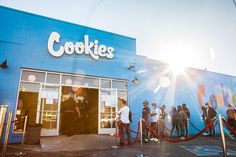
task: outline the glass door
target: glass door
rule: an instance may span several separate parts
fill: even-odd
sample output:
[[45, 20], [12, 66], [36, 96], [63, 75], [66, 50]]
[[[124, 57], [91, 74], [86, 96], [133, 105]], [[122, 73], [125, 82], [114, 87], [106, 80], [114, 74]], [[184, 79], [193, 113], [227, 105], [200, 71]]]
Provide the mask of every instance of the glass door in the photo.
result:
[[99, 126], [98, 133], [101, 134], [110, 134], [115, 132], [116, 125], [115, 127], [117, 108], [117, 90], [115, 89], [101, 89], [100, 92], [100, 99], [99, 116]]
[[37, 123], [41, 124], [42, 126], [41, 132], [41, 136], [54, 136], [59, 135], [59, 128], [60, 106], [59, 108], [60, 100], [60, 88], [59, 86], [55, 86], [43, 84], [40, 85], [39, 99], [37, 109], [37, 117], [36, 119]]

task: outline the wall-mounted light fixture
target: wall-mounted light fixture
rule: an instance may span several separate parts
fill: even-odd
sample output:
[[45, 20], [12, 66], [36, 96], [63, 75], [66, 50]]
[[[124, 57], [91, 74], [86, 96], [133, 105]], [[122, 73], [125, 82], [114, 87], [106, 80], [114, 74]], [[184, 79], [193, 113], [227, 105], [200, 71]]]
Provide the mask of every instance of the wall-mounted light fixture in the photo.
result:
[[132, 83], [137, 84], [139, 84], [139, 81], [137, 77], [135, 76], [133, 80], [132, 79]]
[[3, 69], [7, 69], [8, 68], [7, 61], [6, 59], [4, 62], [3, 61], [1, 65], [0, 63], [0, 67]]
[[136, 71], [135, 68], [135, 64], [130, 64], [128, 68], [128, 70], [136, 72], [134, 71]]

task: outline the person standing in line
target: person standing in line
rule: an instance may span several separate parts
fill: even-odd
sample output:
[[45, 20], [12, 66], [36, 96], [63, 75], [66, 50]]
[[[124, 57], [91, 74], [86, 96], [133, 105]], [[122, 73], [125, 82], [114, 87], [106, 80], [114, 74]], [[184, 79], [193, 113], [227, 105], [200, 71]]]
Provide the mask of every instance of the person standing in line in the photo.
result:
[[142, 115], [143, 123], [142, 121], [143, 126], [142, 124], [143, 132], [143, 139], [146, 144], [149, 140], [148, 133], [149, 131], [148, 126], [149, 128], [150, 113], [150, 108], [148, 106], [149, 103], [146, 99], [143, 103]]
[[187, 120], [187, 116], [184, 111], [182, 107], [180, 106], [178, 106], [178, 122], [180, 126], [180, 133], [181, 139], [185, 139], [185, 121]]
[[152, 138], [149, 140], [153, 140], [154, 142], [158, 142], [160, 141], [156, 138], [155, 137], [155, 136], [158, 131], [158, 123], [157, 123], [159, 115], [159, 109], [157, 107], [156, 103], [152, 103], [152, 107], [150, 115], [151, 129], [151, 131], [152, 135], [151, 133]]
[[179, 132], [178, 121], [178, 113], [176, 109], [177, 108], [173, 106], [171, 110], [171, 114], [170, 112], [171, 116], [172, 128], [170, 135], [171, 137], [175, 128], [177, 132], [177, 136], [179, 136]]
[[130, 112], [130, 110], [128, 106], [127, 107], [127, 102], [126, 100], [122, 100], [122, 107], [118, 112], [118, 116], [119, 114], [120, 120], [118, 122], [120, 137], [120, 146], [123, 146], [124, 144], [124, 139], [125, 133], [126, 133], [128, 140], [128, 145], [131, 145], [130, 129], [129, 110]]
[[207, 109], [206, 111], [207, 115], [206, 117], [207, 123], [207, 125], [211, 124], [212, 122], [214, 123], [210, 126], [209, 130], [210, 136], [215, 136], [215, 132], [214, 119], [215, 119], [217, 114], [214, 108], [213, 108], [208, 104], [210, 103], [206, 103], [205, 105]]
[[187, 116], [187, 118], [184, 122], [185, 132], [185, 137], [189, 136], [188, 135], [189, 125], [190, 115], [190, 111], [187, 107], [185, 103], [183, 103], [182, 106], [183, 110]]
[[166, 106], [163, 104], [160, 109], [159, 112], [159, 118], [158, 122], [159, 126], [158, 134], [162, 136], [165, 136], [164, 131], [166, 127], [165, 120], [165, 119], [167, 115], [166, 108], [165, 110]]
[[227, 116], [227, 121], [230, 126], [233, 130], [234, 131], [236, 131], [236, 113], [234, 109], [231, 104], [228, 104], [228, 108], [226, 112]]
[[64, 112], [64, 119], [65, 125], [64, 123], [65, 129], [65, 131], [64, 129], [66, 135], [69, 136], [70, 136], [74, 135], [75, 131], [75, 125], [76, 117], [77, 117], [75, 108], [76, 106], [76, 100], [75, 102], [73, 93], [69, 93], [69, 98], [63, 102], [62, 109], [63, 114]]
[[[207, 115], [206, 111], [206, 107], [202, 106], [201, 108], [202, 112], [202, 119], [204, 123], [204, 127], [207, 127], [207, 123], [206, 116]], [[207, 129], [203, 135], [208, 135], [208, 131]]]

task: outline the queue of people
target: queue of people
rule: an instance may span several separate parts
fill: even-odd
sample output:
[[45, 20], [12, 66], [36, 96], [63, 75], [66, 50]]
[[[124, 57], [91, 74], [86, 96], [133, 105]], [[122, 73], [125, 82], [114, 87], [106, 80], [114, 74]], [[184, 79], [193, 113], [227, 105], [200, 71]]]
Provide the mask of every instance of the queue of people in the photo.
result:
[[[160, 143], [159, 142], [161, 141], [155, 137], [162, 136], [167, 136], [166, 124], [166, 120], [167, 114], [166, 107], [167, 106], [163, 105], [159, 108], [157, 108], [157, 104], [152, 102], [152, 106], [151, 111], [148, 106], [149, 102], [145, 100], [143, 103], [142, 115], [143, 121], [143, 138], [144, 142], [148, 142], [149, 140]], [[180, 134], [182, 139], [188, 136], [188, 120], [190, 117], [190, 111], [187, 107], [186, 104], [181, 105], [183, 106], [178, 106], [177, 110], [176, 107], [172, 107], [170, 114], [171, 116], [172, 127], [170, 135], [172, 136], [174, 130], [176, 130], [178, 137]], [[151, 128], [147, 127], [149, 126], [149, 122], [150, 122]]]

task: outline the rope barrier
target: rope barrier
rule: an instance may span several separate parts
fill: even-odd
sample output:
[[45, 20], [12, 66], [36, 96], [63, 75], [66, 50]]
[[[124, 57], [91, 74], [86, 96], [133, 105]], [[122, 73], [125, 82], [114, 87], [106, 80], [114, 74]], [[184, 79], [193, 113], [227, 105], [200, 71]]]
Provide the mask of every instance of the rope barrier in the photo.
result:
[[[175, 139], [166, 138], [156, 133], [155, 134], [156, 137], [161, 139], [167, 142], [170, 142], [175, 143], [189, 141], [193, 139], [194, 139], [199, 136], [208, 129], [212, 127], [214, 123], [214, 120], [212, 120], [204, 129], [200, 130], [200, 132], [189, 138], [183, 139], [173, 140]], [[215, 125], [214, 126], [215, 128]]]
[[[129, 128], [130, 134], [131, 132], [136, 134], [136, 136], [134, 140], [133, 140], [131, 144], [133, 145], [134, 144], [137, 142], [138, 142], [138, 136], [140, 133], [139, 134], [140, 128], [140, 124], [138, 121], [138, 127], [136, 131], [132, 130]], [[127, 139], [123, 138], [122, 139], [124, 139], [120, 142], [124, 145], [128, 145], [125, 143], [127, 143]], [[115, 135], [115, 134], [112, 136], [120, 137], [120, 140], [122, 135], [123, 136], [120, 132], [119, 133]]]

